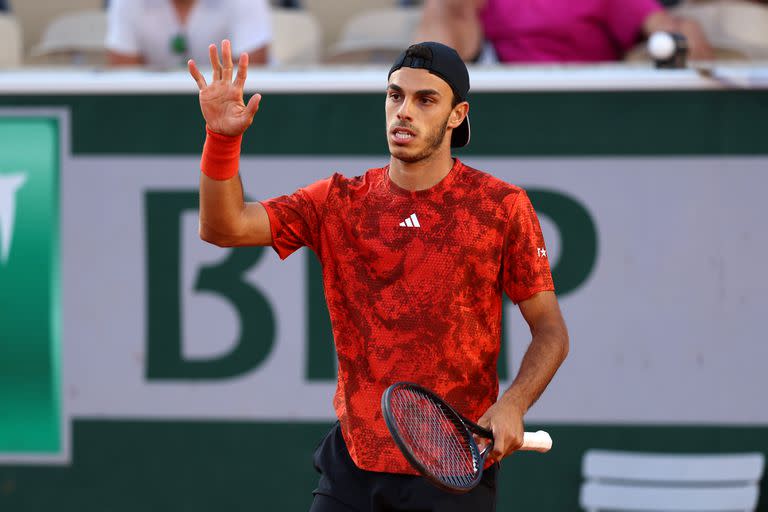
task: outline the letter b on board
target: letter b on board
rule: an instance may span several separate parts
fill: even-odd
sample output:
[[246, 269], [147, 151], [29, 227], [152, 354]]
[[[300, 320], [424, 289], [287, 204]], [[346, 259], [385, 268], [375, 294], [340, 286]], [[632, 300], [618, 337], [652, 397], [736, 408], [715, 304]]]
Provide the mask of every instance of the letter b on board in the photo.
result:
[[251, 284], [244, 280], [244, 274], [264, 256], [264, 248], [238, 248], [230, 250], [230, 254], [223, 262], [201, 268], [196, 278], [195, 291], [215, 294], [232, 304], [239, 317], [240, 335], [233, 350], [219, 358], [203, 360], [186, 360], [182, 353], [182, 308], [181, 271], [182, 265], [181, 240], [181, 221], [183, 212], [198, 209], [198, 192], [183, 192], [149, 191], [145, 197], [147, 284], [148, 294], [147, 329], [147, 379], [152, 380], [198, 380], [231, 378], [251, 371], [265, 360], [272, 348], [275, 337], [275, 319], [270, 305], [265, 296]]

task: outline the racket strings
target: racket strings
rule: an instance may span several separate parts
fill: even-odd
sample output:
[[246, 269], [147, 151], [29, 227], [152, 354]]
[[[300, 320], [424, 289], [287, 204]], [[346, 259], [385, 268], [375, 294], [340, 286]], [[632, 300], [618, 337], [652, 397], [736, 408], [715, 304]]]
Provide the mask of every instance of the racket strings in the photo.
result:
[[441, 404], [435, 402], [429, 397], [410, 389], [401, 389], [392, 395], [392, 409], [403, 439], [408, 445], [411, 451], [426, 469], [437, 477], [456, 487], [470, 486], [477, 476], [479, 454], [473, 449], [469, 437], [461, 420], [452, 411]]
[[432, 408], [437, 409], [436, 414], [440, 414], [438, 424], [442, 432], [439, 436], [436, 431], [432, 434], [436, 436], [436, 444], [441, 445], [444, 451], [445, 456], [449, 459], [447, 466], [453, 473], [455, 469], [462, 469], [466, 472], [473, 473], [476, 468], [471, 452], [466, 445], [466, 441], [464, 432], [460, 430], [463, 426], [457, 425], [441, 415], [448, 414], [443, 408], [430, 401], [429, 403]]

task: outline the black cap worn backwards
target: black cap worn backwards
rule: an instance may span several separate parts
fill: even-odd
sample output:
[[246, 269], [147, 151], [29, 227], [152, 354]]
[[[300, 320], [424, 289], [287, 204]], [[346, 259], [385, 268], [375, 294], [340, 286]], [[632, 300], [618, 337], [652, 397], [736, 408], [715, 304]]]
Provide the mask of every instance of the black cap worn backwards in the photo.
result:
[[[470, 87], [469, 74], [463, 61], [453, 48], [436, 42], [423, 42], [409, 46], [395, 61], [389, 72], [388, 77], [394, 72], [403, 67], [423, 69], [443, 79], [451, 88], [459, 101], [465, 101]], [[469, 117], [467, 116], [460, 126], [453, 130], [451, 140], [451, 147], [464, 147], [470, 140], [470, 130]]]

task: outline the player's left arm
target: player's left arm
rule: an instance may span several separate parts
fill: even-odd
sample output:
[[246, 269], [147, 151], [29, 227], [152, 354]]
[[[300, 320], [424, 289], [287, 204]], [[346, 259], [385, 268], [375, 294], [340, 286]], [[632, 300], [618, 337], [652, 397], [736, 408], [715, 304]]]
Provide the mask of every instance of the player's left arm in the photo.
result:
[[567, 329], [554, 291], [542, 291], [525, 300], [519, 302], [518, 306], [531, 331], [532, 339], [513, 383], [494, 405], [489, 408], [478, 421], [479, 425], [489, 428], [494, 434], [495, 443], [490, 458], [497, 461], [510, 454], [522, 445], [524, 432], [523, 417], [543, 392], [566, 357], [569, 349], [569, 339]]

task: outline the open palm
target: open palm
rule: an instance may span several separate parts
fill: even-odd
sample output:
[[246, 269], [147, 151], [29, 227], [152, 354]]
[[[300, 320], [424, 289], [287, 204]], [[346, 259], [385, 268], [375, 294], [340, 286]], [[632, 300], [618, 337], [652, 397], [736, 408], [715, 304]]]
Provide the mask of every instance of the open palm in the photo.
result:
[[220, 62], [217, 46], [212, 43], [209, 48], [212, 71], [212, 82], [208, 84], [193, 59], [188, 62], [188, 69], [200, 89], [199, 99], [202, 112], [209, 129], [217, 133], [232, 136], [241, 135], [250, 125], [259, 107], [261, 95], [255, 94], [246, 105], [243, 98], [243, 90], [247, 74], [248, 57], [246, 53], [241, 54], [239, 59], [237, 76], [233, 82], [233, 65], [231, 53], [231, 44], [229, 40], [223, 40], [221, 46], [222, 58]]

